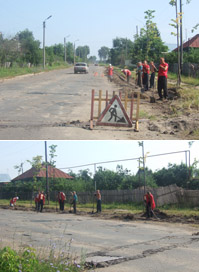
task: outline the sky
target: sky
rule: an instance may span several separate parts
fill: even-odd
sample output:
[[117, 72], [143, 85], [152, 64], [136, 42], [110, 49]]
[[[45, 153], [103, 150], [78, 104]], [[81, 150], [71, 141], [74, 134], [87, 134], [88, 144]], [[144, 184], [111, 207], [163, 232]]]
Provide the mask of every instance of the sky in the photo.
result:
[[[138, 141], [114, 141], [47, 141], [48, 152], [50, 144], [57, 145], [56, 152], [57, 157], [55, 159], [57, 168], [61, 169], [67, 173], [70, 169], [77, 173], [81, 170], [88, 169], [94, 174], [94, 165], [76, 168], [72, 168], [70, 167], [101, 162], [137, 158], [142, 157], [142, 148], [138, 146]], [[38, 155], [43, 156], [43, 160], [45, 160], [45, 145], [44, 141], [0, 141], [0, 148], [1, 152], [0, 161], [0, 174], [9, 174], [12, 179], [18, 175], [18, 173], [14, 166], [24, 163], [24, 171], [26, 171], [32, 167], [27, 161]], [[164, 153], [183, 151], [190, 150], [191, 156], [191, 165], [195, 159], [199, 160], [198, 149], [199, 151], [199, 141], [195, 141], [190, 149], [189, 148], [188, 141], [184, 140], [174, 141], [169, 141], [165, 140], [159, 141], [154, 140], [150, 141], [144, 141], [144, 153], [148, 156]], [[173, 163], [180, 164], [181, 162], [185, 163], [185, 153], [178, 153], [180, 154], [167, 155], [159, 157], [150, 158], [146, 158], [146, 166], [154, 171], [168, 166], [168, 163], [175, 164]], [[127, 169], [131, 171], [132, 174], [137, 172], [138, 168], [138, 160], [122, 162], [103, 164], [99, 164], [95, 165], [98, 166], [115, 171], [118, 164], [123, 165], [123, 169]]]
[[[90, 55], [98, 55], [98, 50], [103, 46], [112, 47], [112, 40], [117, 37], [132, 39], [136, 33], [136, 25], [139, 29], [145, 25], [144, 15], [144, 11], [151, 10], [156, 10], [154, 22], [156, 22], [161, 34], [162, 40], [167, 43], [172, 44], [176, 44], [176, 38], [170, 34], [174, 30], [169, 24], [175, 17], [175, 8], [169, 5], [169, 0], [138, 0], [127, 0], [123, 1], [119, 0], [77, 0], [73, 1], [69, 0], [15, 0], [0, 0], [0, 32], [6, 37], [12, 37], [18, 32], [28, 29], [33, 32], [35, 39], [40, 41], [42, 47], [43, 33], [43, 21], [51, 15], [53, 16], [46, 22], [46, 45], [48, 46], [64, 42], [64, 37], [70, 36], [66, 40], [76, 44], [76, 46], [81, 46], [88, 45], [90, 48]], [[198, 33], [191, 33], [191, 29], [199, 22], [198, 18], [199, 0], [192, 0], [189, 5], [185, 4], [187, 0], [182, 0], [184, 4], [183, 8], [184, 16], [183, 20], [184, 36], [184, 40]]]

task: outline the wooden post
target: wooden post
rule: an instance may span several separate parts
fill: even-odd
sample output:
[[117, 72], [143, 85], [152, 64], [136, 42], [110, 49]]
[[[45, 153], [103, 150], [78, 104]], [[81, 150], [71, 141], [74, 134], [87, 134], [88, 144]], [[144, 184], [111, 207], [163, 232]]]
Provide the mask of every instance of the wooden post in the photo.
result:
[[98, 117], [99, 117], [101, 113], [101, 109], [102, 97], [102, 90], [99, 90], [99, 99], [98, 112]]
[[136, 116], [135, 131], [137, 131], [138, 133], [139, 129], [138, 121], [139, 119], [139, 111], [140, 97], [140, 93], [137, 93], [137, 103]]
[[108, 91], [106, 91], [106, 107], [107, 107], [109, 102], [108, 99]]
[[91, 111], [90, 126], [91, 131], [93, 128], [93, 122], [94, 108], [94, 101], [95, 91], [93, 88], [92, 92], [91, 101]]
[[132, 93], [131, 103], [130, 112], [130, 119], [132, 123], [133, 115], [133, 111], [134, 97], [134, 93]]

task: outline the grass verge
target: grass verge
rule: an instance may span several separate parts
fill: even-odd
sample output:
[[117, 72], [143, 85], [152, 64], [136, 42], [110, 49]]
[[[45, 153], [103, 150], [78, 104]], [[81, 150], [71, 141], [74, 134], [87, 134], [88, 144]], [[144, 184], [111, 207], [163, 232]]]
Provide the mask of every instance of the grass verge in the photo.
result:
[[4, 68], [0, 68], [0, 77], [1, 79], [6, 78], [10, 78], [21, 75], [31, 74], [35, 74], [37, 73], [60, 69], [68, 68], [69, 67], [68, 63], [67, 65], [60, 63], [50, 66], [46, 66], [45, 71], [41, 66], [37, 67], [30, 67], [32, 68], [24, 67], [20, 68], [18, 67]]
[[42, 272], [46, 271], [51, 272], [61, 272], [65, 271], [76, 272], [84, 271], [84, 263], [78, 264], [75, 259], [72, 259], [70, 255], [64, 256], [63, 252], [57, 257], [54, 256], [54, 249], [50, 250], [50, 255], [45, 259], [39, 259], [39, 258], [35, 249], [31, 247], [27, 247], [23, 249], [18, 251], [14, 250], [9, 247], [5, 247], [2, 249], [0, 249], [0, 271], [3, 272]]
[[[197, 207], [188, 207], [175, 204], [176, 205], [165, 205], [161, 207], [156, 207], [160, 210], [170, 215], [187, 216], [187, 217], [194, 216], [199, 216], [199, 208]], [[119, 203], [113, 202], [115, 203], [106, 204], [102, 203], [102, 210], [105, 211], [109, 212], [112, 210], [118, 210], [126, 212], [138, 213], [143, 212], [143, 203]], [[93, 208], [96, 209], [96, 203], [94, 202], [95, 203], [90, 203], [82, 204], [78, 203], [77, 205], [77, 209], [81, 211], [85, 211], [87, 212], [92, 210]], [[33, 200], [32, 205], [30, 201], [23, 201], [19, 200], [17, 203], [17, 206], [29, 208], [34, 206], [34, 202]], [[47, 202], [44, 206], [44, 210], [45, 212], [45, 208], [52, 209], [56, 210], [56, 208], [59, 209], [59, 204], [54, 201], [50, 201], [50, 203], [48, 206]], [[5, 205], [9, 206], [9, 200], [3, 199], [0, 200], [0, 205], [7, 206]], [[66, 211], [70, 209], [70, 204], [66, 202], [65, 207]]]

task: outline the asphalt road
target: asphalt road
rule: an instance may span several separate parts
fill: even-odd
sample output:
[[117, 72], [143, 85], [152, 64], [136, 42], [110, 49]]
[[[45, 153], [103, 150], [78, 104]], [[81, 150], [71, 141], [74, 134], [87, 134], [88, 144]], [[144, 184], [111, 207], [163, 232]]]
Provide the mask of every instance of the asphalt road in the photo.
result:
[[107, 267], [98, 268], [94, 271], [113, 272], [130, 272], [134, 271], [139, 272], [145, 271], [150, 272], [162, 272], [166, 271], [173, 272], [198, 271], [198, 258], [199, 242], [198, 229], [185, 225], [146, 221], [140, 222], [133, 221], [129, 222], [97, 219], [96, 217], [81, 216], [71, 214], [39, 213], [9, 210], [0, 210], [0, 215], [1, 243], [4, 245], [10, 245], [16, 248], [20, 246], [31, 245], [36, 248], [39, 248], [42, 253], [49, 251], [53, 247], [59, 254], [63, 249], [67, 251], [69, 246], [71, 252], [79, 256], [83, 253], [87, 261], [93, 261], [102, 265], [107, 265]]
[[116, 87], [108, 82], [107, 78], [104, 74], [104, 67], [90, 66], [89, 74], [73, 74], [73, 67], [67, 69], [48, 72], [32, 75], [22, 76], [11, 79], [0, 81], [0, 140], [43, 139], [97, 139], [101, 139], [101, 136], [93, 136], [90, 131], [78, 127], [70, 124], [70, 122], [79, 123], [76, 121], [83, 122], [88, 122], [90, 118], [91, 104], [91, 90], [94, 89], [97, 91], [102, 90], [108, 90], [112, 92]]

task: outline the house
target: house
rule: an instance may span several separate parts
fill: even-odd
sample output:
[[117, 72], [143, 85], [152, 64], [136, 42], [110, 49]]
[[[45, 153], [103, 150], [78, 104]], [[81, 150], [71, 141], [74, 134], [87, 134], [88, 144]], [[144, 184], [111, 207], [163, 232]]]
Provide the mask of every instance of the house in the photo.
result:
[[11, 179], [9, 175], [7, 174], [3, 174], [5, 173], [1, 174], [0, 175], [0, 184], [2, 185], [7, 183], [11, 181]]
[[[38, 171], [34, 168], [32, 168], [28, 170], [22, 174], [11, 180], [12, 182], [21, 181], [29, 181], [33, 180], [34, 175], [35, 176], [38, 178], [46, 178], [46, 167], [44, 164], [40, 171]], [[56, 168], [51, 166], [52, 165], [48, 165], [48, 178], [58, 178], [69, 179], [73, 179], [73, 177], [62, 171]]]
[[[199, 34], [196, 34], [196, 35], [184, 43], [183, 44], [183, 50], [187, 51], [189, 48], [199, 48]], [[172, 51], [177, 52], [178, 48], [176, 48]]]

